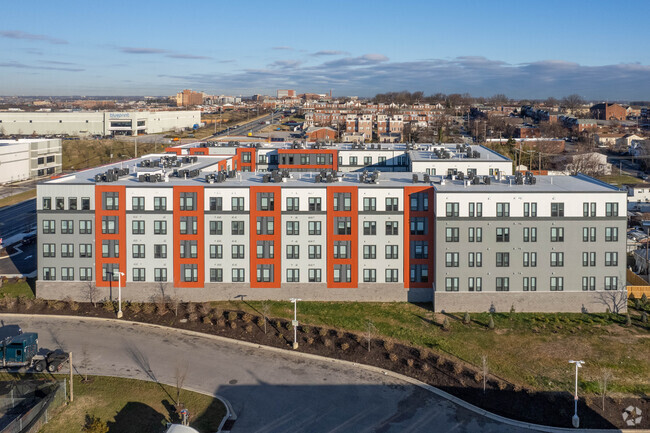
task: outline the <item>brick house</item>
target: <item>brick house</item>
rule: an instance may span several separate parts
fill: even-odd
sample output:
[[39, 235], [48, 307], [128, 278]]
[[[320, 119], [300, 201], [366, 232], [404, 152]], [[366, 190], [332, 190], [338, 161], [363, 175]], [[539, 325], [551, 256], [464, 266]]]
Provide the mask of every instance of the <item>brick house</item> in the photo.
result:
[[626, 120], [627, 114], [627, 109], [619, 104], [613, 103], [600, 103], [594, 105], [590, 108], [590, 112], [593, 118], [600, 120], [610, 120], [614, 119], [619, 120]]

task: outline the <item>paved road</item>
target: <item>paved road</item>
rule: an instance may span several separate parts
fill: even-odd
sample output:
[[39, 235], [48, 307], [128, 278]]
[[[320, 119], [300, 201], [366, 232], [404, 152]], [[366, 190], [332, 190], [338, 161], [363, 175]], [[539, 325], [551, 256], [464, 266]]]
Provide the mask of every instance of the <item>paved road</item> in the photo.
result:
[[[207, 140], [221, 136], [234, 135], [232, 136], [246, 135], [250, 132], [255, 133], [268, 126], [264, 123], [267, 121], [273, 121], [273, 124], [277, 124], [281, 119], [281, 114], [280, 113], [272, 115], [271, 114], [239, 126], [237, 127], [232, 127], [224, 133], [217, 133], [206, 139]], [[263, 122], [261, 125], [260, 122]]]
[[29, 315], [20, 320], [4, 315], [0, 316], [6, 325], [19, 324], [25, 332], [38, 331], [41, 348], [71, 350], [80, 372], [104, 375], [115, 375], [174, 383], [176, 366], [188, 365], [189, 372], [185, 383], [187, 387], [221, 395], [230, 401], [238, 417], [232, 432], [260, 433], [283, 432], [379, 432], [383, 433], [456, 432], [510, 433], [524, 430], [503, 425], [473, 413], [413, 385], [379, 374], [321, 361], [306, 360], [289, 354], [279, 354], [261, 349], [253, 349], [210, 339], [139, 326], [131, 323], [104, 323], [79, 319], [57, 319]]
[[36, 199], [30, 199], [14, 205], [0, 209], [0, 237], [6, 237], [14, 232], [22, 230], [28, 226], [36, 224]]

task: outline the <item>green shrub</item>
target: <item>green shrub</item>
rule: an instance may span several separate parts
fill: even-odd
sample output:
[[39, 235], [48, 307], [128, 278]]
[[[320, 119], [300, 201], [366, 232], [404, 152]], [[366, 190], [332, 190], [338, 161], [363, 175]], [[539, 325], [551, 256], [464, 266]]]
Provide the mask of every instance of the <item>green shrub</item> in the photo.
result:
[[471, 320], [470, 315], [468, 312], [466, 312], [463, 317], [463, 323], [467, 325], [470, 324]]
[[83, 432], [88, 433], [108, 433], [109, 429], [106, 422], [102, 421], [97, 417], [86, 415], [86, 421], [83, 427]]
[[311, 331], [310, 327], [308, 326], [302, 326], [301, 328], [303, 333], [309, 334]]
[[495, 327], [495, 325], [494, 320], [492, 315], [491, 314], [489, 320], [488, 324], [488, 328], [490, 329], [494, 329]]

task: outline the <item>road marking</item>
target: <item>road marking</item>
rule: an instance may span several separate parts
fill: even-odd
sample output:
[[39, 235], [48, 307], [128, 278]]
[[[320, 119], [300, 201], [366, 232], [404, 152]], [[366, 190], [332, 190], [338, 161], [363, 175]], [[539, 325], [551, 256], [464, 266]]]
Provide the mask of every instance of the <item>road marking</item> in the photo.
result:
[[28, 260], [28, 259], [32, 258], [32, 255], [28, 255], [30, 256], [26, 256], [24, 259], [24, 260]]

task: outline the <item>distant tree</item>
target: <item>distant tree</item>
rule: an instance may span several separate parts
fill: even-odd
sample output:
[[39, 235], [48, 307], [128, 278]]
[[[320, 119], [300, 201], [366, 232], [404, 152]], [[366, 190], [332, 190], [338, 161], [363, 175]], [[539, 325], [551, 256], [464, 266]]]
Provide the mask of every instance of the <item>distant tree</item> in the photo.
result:
[[544, 105], [547, 107], [554, 107], [558, 105], [559, 103], [559, 102], [556, 98], [552, 97], [548, 97], [544, 102]]
[[494, 106], [501, 106], [506, 104], [509, 102], [509, 98], [504, 94], [496, 94], [489, 98], [489, 103]]
[[585, 174], [589, 176], [597, 176], [605, 174], [605, 168], [600, 159], [598, 153], [587, 153], [574, 156], [572, 162], [565, 167], [571, 175], [575, 175], [579, 173]]
[[585, 102], [583, 98], [580, 95], [576, 94], [572, 94], [567, 96], [562, 99], [562, 106], [569, 110], [573, 111], [582, 106]]

